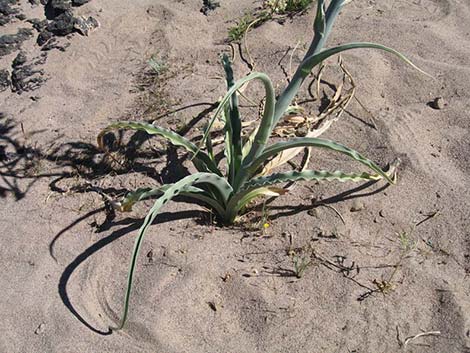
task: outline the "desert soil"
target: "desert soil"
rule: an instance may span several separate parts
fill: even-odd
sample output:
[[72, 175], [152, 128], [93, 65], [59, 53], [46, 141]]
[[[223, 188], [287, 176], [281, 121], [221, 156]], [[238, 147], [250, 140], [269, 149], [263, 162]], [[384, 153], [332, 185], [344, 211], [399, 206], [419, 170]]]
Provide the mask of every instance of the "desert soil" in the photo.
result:
[[[0, 262], [1, 352], [157, 352], [161, 353], [256, 352], [424, 352], [454, 353], [470, 352], [470, 125], [468, 116], [470, 97], [470, 3], [466, 0], [354, 0], [342, 11], [328, 45], [360, 40], [378, 42], [400, 50], [434, 78], [421, 74], [385, 52], [362, 50], [345, 53], [342, 59], [356, 81], [358, 97], [369, 113], [355, 100], [325, 136], [354, 148], [384, 166], [398, 156], [401, 160], [397, 185], [334, 183], [326, 184], [300, 183], [287, 195], [253, 211], [234, 227], [219, 227], [203, 207], [182, 201], [169, 203], [150, 230], [139, 259], [129, 321], [124, 331], [108, 332], [121, 315], [128, 264], [137, 230], [151, 203], [140, 204], [130, 213], [114, 215], [105, 205], [106, 197], [116, 197], [136, 188], [177, 180], [187, 173], [188, 162], [159, 139], [116, 134], [115, 150], [105, 155], [96, 148], [96, 136], [108, 123], [120, 120], [154, 121], [178, 131], [192, 126], [187, 136], [197, 136], [225, 89], [219, 55], [231, 51], [226, 42], [227, 31], [243, 14], [260, 6], [260, 0], [220, 1], [221, 6], [206, 16], [200, 12], [202, 0], [93, 0], [73, 10], [75, 15], [93, 16], [101, 25], [86, 37], [78, 34], [57, 38], [65, 50], [51, 49], [37, 67], [41, 80], [35, 90], [14, 93], [10, 88], [0, 91], [0, 198]], [[286, 83], [290, 58], [297, 64], [311, 38], [314, 10], [299, 17], [266, 23], [250, 32], [246, 41], [256, 70], [269, 73], [279, 91]], [[15, 34], [19, 28], [32, 28], [27, 19], [44, 17], [44, 6], [20, 0], [21, 16], [0, 27], [1, 34]], [[35, 31], [29, 39], [0, 59], [0, 68], [9, 71], [20, 50], [31, 60], [41, 58]], [[311, 168], [358, 170], [358, 166], [334, 154], [314, 151]], [[331, 86], [338, 83], [336, 60], [329, 60], [320, 91], [331, 95]], [[246, 51], [235, 46], [235, 73], [239, 79], [250, 72]], [[310, 261], [301, 279], [294, 275], [294, 252], [299, 260]], [[311, 115], [318, 113], [319, 99], [305, 105]], [[257, 118], [258, 108], [245, 108], [246, 120]], [[260, 98], [258, 86], [245, 93]], [[158, 74], [147, 63], [153, 57]], [[308, 98], [306, 85], [301, 95]]]

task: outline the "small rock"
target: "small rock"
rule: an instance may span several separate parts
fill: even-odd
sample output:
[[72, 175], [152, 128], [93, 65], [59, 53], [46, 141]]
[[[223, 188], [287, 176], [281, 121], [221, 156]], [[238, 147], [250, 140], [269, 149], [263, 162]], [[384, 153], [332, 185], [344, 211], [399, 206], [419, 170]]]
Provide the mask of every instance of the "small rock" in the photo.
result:
[[13, 61], [12, 66], [14, 68], [16, 68], [25, 64], [27, 60], [27, 59], [26, 55], [22, 52], [20, 52], [15, 58]]
[[296, 129], [295, 134], [298, 137], [304, 137], [308, 134], [309, 130], [308, 130], [307, 126], [301, 126]]
[[90, 17], [87, 18], [82, 16], [80, 17], [75, 18], [74, 23], [74, 28], [80, 33], [85, 36], [88, 36], [89, 33], [99, 27], [99, 22], [94, 18], [90, 16]]
[[45, 80], [43, 76], [45, 71], [36, 69], [33, 67], [37, 65], [44, 63], [40, 60], [36, 61], [31, 64], [27, 64], [27, 59], [25, 54], [20, 52], [16, 57], [13, 62], [12, 66], [13, 70], [11, 76], [11, 83], [12, 91], [20, 94], [25, 91], [31, 91], [36, 89], [40, 87]]
[[37, 43], [39, 46], [43, 46], [45, 44], [53, 37], [53, 33], [49, 31], [46, 29], [45, 29], [41, 31], [37, 39]]
[[0, 57], [7, 55], [19, 49], [23, 42], [31, 37], [33, 33], [31, 29], [27, 28], [20, 28], [16, 34], [6, 35], [0, 35]]
[[0, 26], [2, 26], [10, 22], [13, 17], [17, 17], [20, 15], [19, 12], [18, 8], [16, 7], [18, 4], [18, 0], [0, 0]]
[[380, 210], [379, 212], [379, 216], [383, 218], [386, 218], [386, 214], [384, 210]]
[[211, 309], [215, 312], [217, 312], [218, 308], [215, 302], [211, 301], [207, 303]]
[[9, 88], [11, 83], [10, 79], [10, 75], [8, 71], [9, 70], [3, 69], [1, 70], [0, 71], [0, 92], [4, 91]]
[[56, 17], [47, 27], [48, 31], [60, 36], [65, 36], [69, 34], [74, 32], [74, 24], [75, 20], [72, 13], [69, 11], [65, 11], [65, 12]]
[[361, 211], [365, 209], [365, 204], [362, 202], [356, 199], [353, 203], [350, 209], [351, 212], [357, 212]]
[[326, 233], [327, 232], [323, 229], [319, 227], [314, 227], [313, 232], [315, 236], [320, 237], [324, 237]]
[[90, 1], [92, 0], [72, 0], [73, 7], [74, 6], [81, 6], [89, 2]]
[[36, 329], [34, 332], [36, 335], [40, 335], [40, 334], [44, 333], [46, 326], [44, 323], [41, 323]]
[[429, 106], [434, 109], [439, 110], [443, 109], [447, 106], [447, 102], [441, 97], [437, 97], [432, 101], [428, 103]]
[[212, 11], [216, 9], [218, 7], [220, 7], [220, 3], [213, 0], [203, 0], [203, 5], [199, 12], [203, 13], [206, 16]]
[[316, 208], [314, 208], [307, 211], [308, 216], [309, 215], [313, 217], [318, 217], [318, 212]]
[[41, 20], [37, 18], [32, 18], [34, 19], [28, 19], [27, 22], [31, 23], [34, 29], [35, 29], [39, 32], [43, 31], [47, 26], [48, 25], [48, 21], [45, 19], [46, 20]]
[[153, 263], [154, 259], [154, 255], [152, 250], [150, 250], [147, 254], [148, 263], [150, 264]]
[[65, 11], [71, 8], [72, 4], [70, 0], [50, 0], [49, 2], [49, 6], [55, 10], [64, 11]]
[[42, 46], [41, 51], [50, 51], [48, 50], [56, 49], [63, 52], [67, 49], [66, 48], [70, 46], [70, 43], [60, 44], [59, 43], [55, 37], [53, 37]]

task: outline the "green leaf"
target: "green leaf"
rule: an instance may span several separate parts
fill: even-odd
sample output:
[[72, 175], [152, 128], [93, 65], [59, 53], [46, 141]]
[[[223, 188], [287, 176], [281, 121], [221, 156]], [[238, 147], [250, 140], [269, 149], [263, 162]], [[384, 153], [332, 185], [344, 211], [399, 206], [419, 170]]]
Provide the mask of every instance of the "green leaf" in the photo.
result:
[[[301, 180], [306, 181], [335, 181], [346, 182], [350, 181], [357, 182], [371, 180], [379, 180], [383, 177], [377, 174], [363, 173], [347, 173], [339, 171], [332, 172], [324, 171], [307, 170], [302, 172], [294, 171], [273, 174], [268, 176], [255, 178], [244, 184], [239, 193], [238, 193], [232, 197], [227, 207], [229, 215], [228, 217], [234, 219], [239, 212], [253, 199], [263, 193], [264, 190], [276, 184], [282, 183], [293, 182]], [[391, 179], [395, 171], [395, 166], [392, 166], [387, 174]], [[288, 191], [285, 189], [284, 193]]]
[[[242, 157], [241, 134], [242, 126], [239, 112], [237, 92], [231, 96], [231, 100], [228, 106], [228, 114], [226, 117], [226, 131], [229, 136], [226, 140], [226, 148], [231, 151], [229, 153], [231, 160], [229, 166], [229, 181], [231, 184], [241, 165]], [[235, 84], [233, 71], [230, 60], [226, 54], [224, 54], [222, 60], [222, 61], [226, 75], [227, 85], [227, 89], [230, 90]]]
[[204, 133], [201, 144], [204, 144], [209, 135], [213, 124], [233, 95], [244, 85], [250, 81], [255, 80], [260, 80], [264, 85], [266, 92], [266, 101], [262, 121], [247, 159], [251, 159], [253, 155], [256, 155], [264, 146], [271, 133], [272, 121], [274, 111], [275, 99], [275, 92], [269, 77], [263, 73], [255, 72], [237, 81], [229, 90], [220, 103], [212, 118], [209, 122]]
[[357, 161], [368, 167], [381, 176], [386, 179], [389, 183], [393, 184], [394, 182], [381, 168], [372, 161], [363, 156], [356, 151], [333, 141], [324, 139], [303, 137], [305, 138], [297, 138], [289, 141], [276, 143], [268, 147], [251, 165], [247, 166], [247, 178], [254, 174], [265, 161], [281, 152], [292, 148], [305, 147], [313, 147], [329, 149], [347, 155]]
[[[141, 188], [134, 191], [128, 193], [120, 203], [120, 211], [124, 212], [128, 212], [132, 211], [133, 205], [140, 201], [146, 200], [152, 198], [163, 195], [173, 184], [166, 184], [159, 187], [151, 188]], [[192, 186], [187, 186], [182, 189], [179, 195], [194, 198], [200, 200], [204, 202], [213, 208], [218, 213], [223, 215], [224, 211], [223, 207], [216, 199], [212, 197], [203, 189]]]
[[251, 190], [255, 188], [264, 187], [286, 182], [292, 182], [301, 180], [304, 181], [309, 181], [313, 180], [318, 181], [331, 181], [350, 182], [348, 181], [357, 182], [371, 180], [378, 180], [382, 179], [382, 176], [378, 174], [373, 174], [364, 172], [362, 173], [347, 173], [340, 171], [331, 172], [323, 170], [319, 171], [311, 170], [301, 171], [303, 172], [293, 171], [281, 173], [277, 173], [262, 177], [255, 178], [244, 184], [241, 191]]
[[275, 197], [286, 194], [288, 190], [280, 188], [266, 187], [258, 187], [250, 190], [241, 192], [241, 193], [230, 200], [228, 208], [228, 218], [232, 223], [236, 217], [248, 203], [261, 196]]
[[[318, 53], [322, 50], [332, 30], [335, 21], [342, 7], [350, 1], [344, 0], [331, 0], [325, 13], [325, 0], [317, 0], [317, 13], [314, 25], [315, 35], [303, 60], [303, 61], [309, 57]], [[275, 107], [273, 122], [274, 127], [283, 115], [287, 108], [293, 100], [305, 79], [301, 65], [296, 70], [296, 71], [292, 79], [279, 97]]]
[[207, 183], [218, 189], [222, 195], [226, 196], [225, 203], [232, 192], [232, 188], [226, 181], [226, 180], [214, 174], [208, 173], [196, 173], [196, 174], [188, 176], [178, 182], [171, 185], [164, 191], [160, 198], [156, 200], [153, 206], [145, 218], [137, 236], [135, 242], [130, 264], [128, 276], [127, 287], [125, 295], [123, 315], [119, 325], [116, 327], [110, 329], [115, 330], [119, 330], [123, 328], [127, 320], [129, 308], [130, 297], [132, 289], [132, 285], [138, 256], [144, 238], [148, 229], [155, 219], [158, 214], [160, 209], [169, 201], [173, 198], [181, 194], [185, 189], [194, 185]]
[[126, 129], [130, 130], [143, 131], [151, 135], [158, 135], [166, 139], [174, 145], [182, 147], [193, 154], [195, 158], [203, 163], [195, 164], [197, 168], [205, 166], [203, 171], [212, 172], [221, 175], [220, 171], [215, 164], [207, 154], [199, 150], [197, 146], [182, 136], [170, 130], [147, 123], [139, 122], [131, 122], [117, 122], [109, 125], [100, 132], [97, 138], [98, 146], [102, 149], [104, 149], [104, 145], [103, 138], [105, 134], [113, 130]]
[[304, 77], [308, 76], [313, 68], [320, 63], [332, 56], [345, 51], [355, 49], [366, 48], [370, 48], [382, 50], [391, 53], [395, 55], [412, 67], [422, 73], [428, 76], [432, 76], [428, 74], [419, 68], [415, 65], [405, 56], [399, 52], [393, 49], [380, 44], [375, 43], [363, 42], [353, 42], [328, 49], [324, 50], [317, 54], [314, 54], [306, 58], [300, 65], [300, 69]]
[[324, 1], [325, 0], [318, 0], [317, 7], [316, 17], [314, 23], [314, 28], [315, 34], [317, 34], [321, 36], [324, 36], [326, 28], [325, 10]]
[[[298, 91], [301, 85], [305, 79], [310, 73], [315, 66], [332, 56], [348, 50], [363, 48], [369, 48], [383, 50], [393, 54], [418, 71], [430, 77], [433, 77], [413, 64], [409, 59], [399, 52], [391, 48], [379, 44], [366, 42], [356, 42], [352, 43], [346, 44], [318, 52], [314, 49], [311, 55], [306, 57], [299, 66], [293, 78], [287, 87], [281, 95], [276, 105], [274, 119], [274, 126], [278, 123], [279, 119], [283, 116], [284, 112], [291, 103]], [[340, 7], [344, 5], [337, 1], [339, 8], [334, 10], [338, 12]], [[328, 21], [328, 11], [327, 14], [327, 27], [330, 25]], [[328, 33], [329, 29], [327, 28], [326, 32]], [[330, 6], [333, 6], [333, 1]]]

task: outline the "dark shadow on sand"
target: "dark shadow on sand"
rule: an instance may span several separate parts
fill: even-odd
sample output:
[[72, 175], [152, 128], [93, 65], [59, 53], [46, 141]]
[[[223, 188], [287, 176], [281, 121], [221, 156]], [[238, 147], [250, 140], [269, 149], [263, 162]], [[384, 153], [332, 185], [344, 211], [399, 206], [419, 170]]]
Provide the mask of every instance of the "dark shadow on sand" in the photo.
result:
[[[108, 228], [125, 225], [124, 227], [114, 231], [109, 235], [101, 239], [89, 247], [75, 258], [75, 259], [66, 266], [59, 280], [58, 288], [58, 292], [63, 303], [67, 308], [82, 324], [95, 333], [102, 335], [109, 335], [113, 332], [109, 329], [105, 331], [97, 329], [85, 320], [73, 305], [71, 300], [67, 291], [67, 286], [74, 271], [89, 258], [113, 242], [130, 233], [138, 230], [143, 220], [139, 220], [128, 218], [121, 221], [107, 225]], [[158, 215], [154, 225], [161, 224], [178, 220], [200, 217], [201, 212], [197, 211], [184, 211], [173, 213], [162, 213]], [[88, 216], [95, 213], [95, 210], [86, 215], [81, 217], [58, 234], [62, 234], [83, 220]]]

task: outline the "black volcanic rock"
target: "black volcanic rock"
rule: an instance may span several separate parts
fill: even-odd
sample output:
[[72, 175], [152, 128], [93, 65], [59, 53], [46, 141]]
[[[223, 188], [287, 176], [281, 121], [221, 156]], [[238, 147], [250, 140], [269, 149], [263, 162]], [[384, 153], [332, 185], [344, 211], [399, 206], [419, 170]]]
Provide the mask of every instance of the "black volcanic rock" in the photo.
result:
[[3, 69], [1, 70], [0, 71], [0, 92], [3, 91], [4, 91], [9, 88], [11, 83], [10, 79], [10, 75], [8, 71], [9, 70]]
[[21, 44], [26, 40], [32, 36], [32, 29], [23, 28], [18, 30], [16, 34], [0, 36], [0, 57], [7, 55], [11, 53], [20, 48]]
[[220, 3], [213, 0], [203, 0], [203, 5], [201, 9], [200, 8], [200, 12], [207, 16], [209, 13], [209, 12], [213, 11], [217, 8], [220, 7]]
[[28, 19], [27, 22], [31, 23], [33, 27], [33, 28], [39, 32], [43, 31], [47, 26], [48, 25], [48, 21], [46, 20], [41, 20], [37, 18], [32, 18], [34, 19]]
[[39, 34], [39, 35], [37, 39], [37, 44], [40, 46], [42, 46], [48, 42], [54, 36], [52, 32], [50, 32], [46, 29]]
[[17, 8], [13, 7], [18, 4], [18, 0], [0, 0], [0, 25], [4, 25], [10, 22], [11, 19], [20, 15], [19, 11]]
[[64, 11], [69, 10], [72, 6], [71, 0], [50, 0], [49, 2], [49, 6], [53, 9], [60, 12], [60, 11]]
[[15, 58], [12, 64], [12, 67], [15, 68], [16, 68], [23, 65], [27, 62], [27, 58], [25, 54], [22, 52], [20, 52]]
[[27, 64], [27, 58], [24, 53], [20, 52], [14, 60], [12, 66], [13, 69], [11, 77], [11, 87], [13, 92], [20, 94], [26, 91], [31, 91], [36, 89], [40, 87], [45, 80], [43, 77], [44, 73], [42, 69], [36, 69], [35, 66], [45, 63], [42, 59], [30, 64]]
[[73, 6], [80, 6], [85, 4], [91, 1], [92, 0], [72, 0]]
[[69, 34], [74, 31], [74, 19], [73, 14], [69, 11], [65, 11], [65, 12], [54, 18], [54, 20], [49, 23], [47, 27], [47, 30], [52, 33], [59, 36], [64, 36]]

